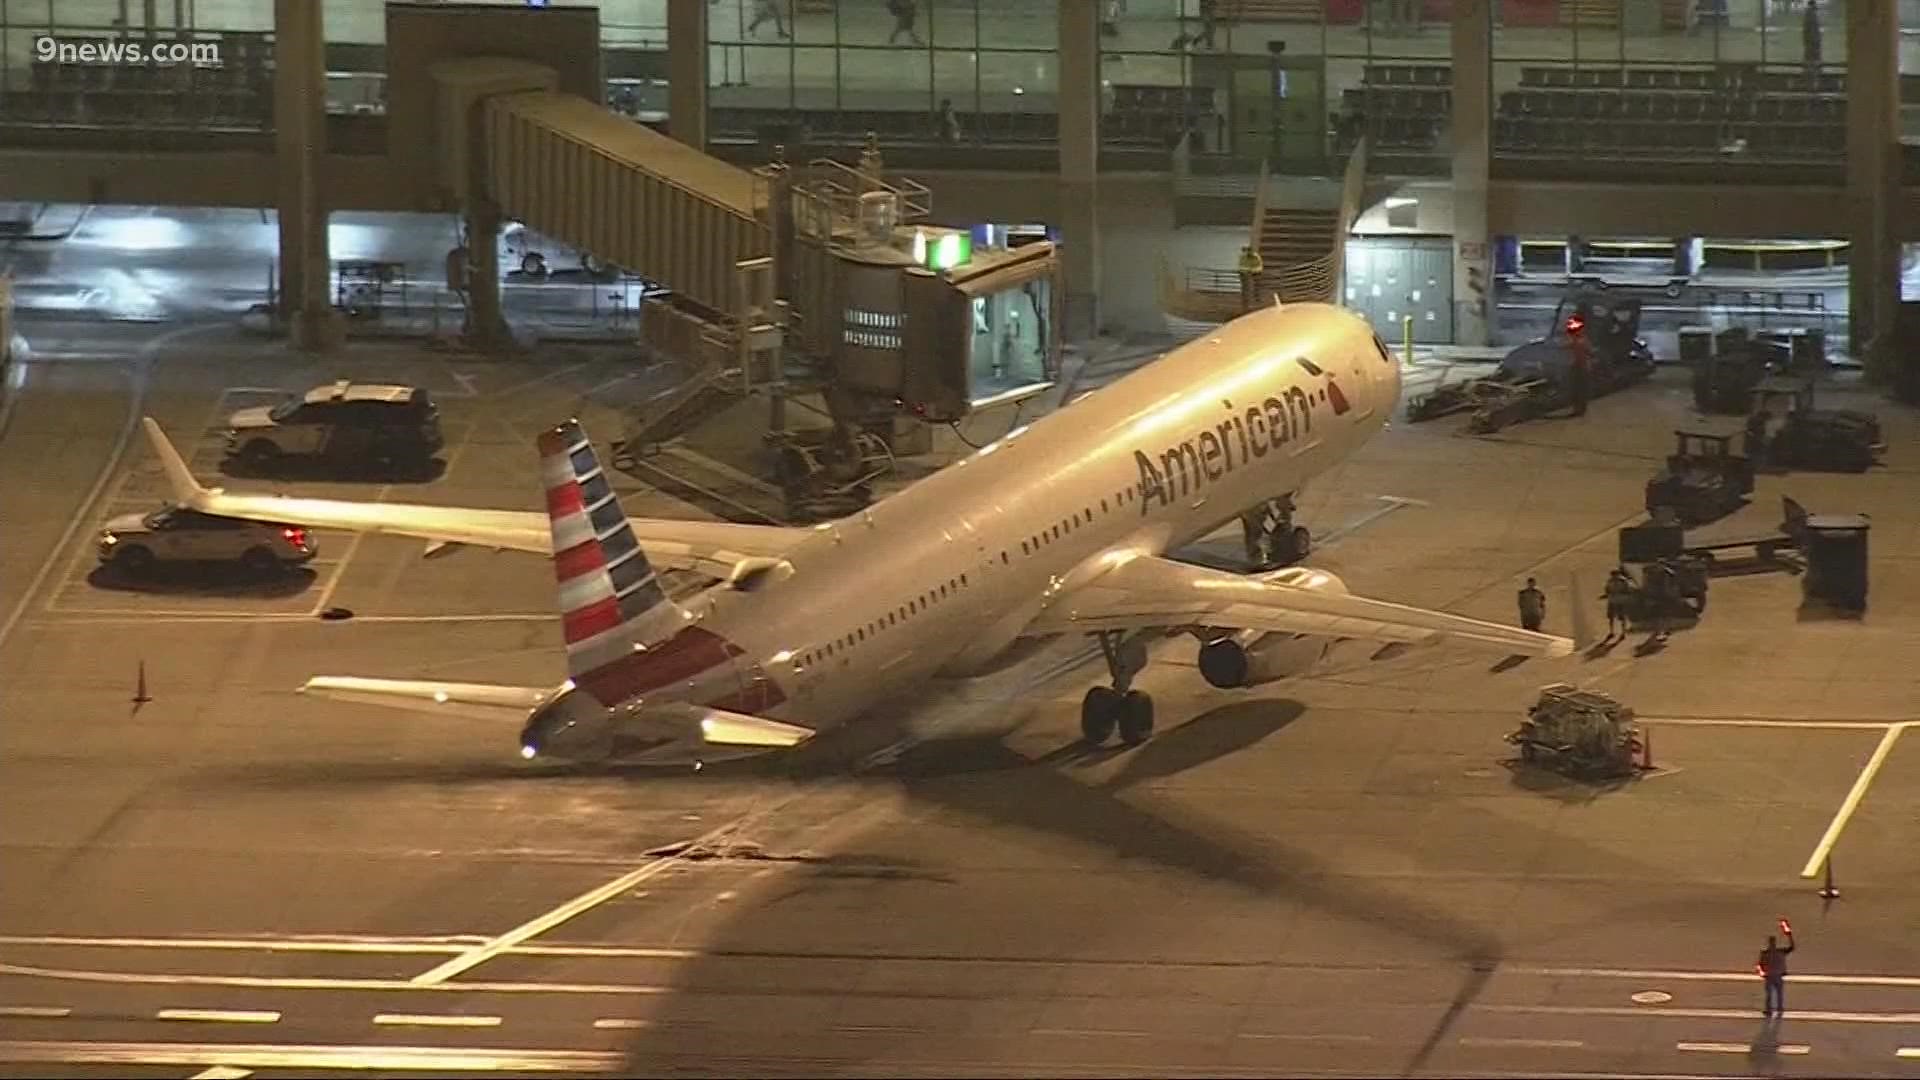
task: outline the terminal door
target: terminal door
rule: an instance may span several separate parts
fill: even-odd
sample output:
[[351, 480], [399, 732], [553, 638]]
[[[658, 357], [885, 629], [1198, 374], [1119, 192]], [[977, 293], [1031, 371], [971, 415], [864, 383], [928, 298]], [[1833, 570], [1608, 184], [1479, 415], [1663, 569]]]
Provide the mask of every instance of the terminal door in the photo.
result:
[[1327, 111], [1324, 86], [1324, 63], [1321, 57], [1235, 57], [1231, 97], [1233, 154], [1268, 158], [1277, 170], [1290, 171], [1323, 166], [1327, 157]]
[[1453, 339], [1453, 277], [1451, 241], [1444, 237], [1369, 237], [1348, 239], [1346, 251], [1344, 294], [1346, 306], [1366, 316], [1381, 339], [1397, 350], [1403, 340], [1405, 317], [1413, 317], [1413, 341], [1418, 344], [1450, 344]]

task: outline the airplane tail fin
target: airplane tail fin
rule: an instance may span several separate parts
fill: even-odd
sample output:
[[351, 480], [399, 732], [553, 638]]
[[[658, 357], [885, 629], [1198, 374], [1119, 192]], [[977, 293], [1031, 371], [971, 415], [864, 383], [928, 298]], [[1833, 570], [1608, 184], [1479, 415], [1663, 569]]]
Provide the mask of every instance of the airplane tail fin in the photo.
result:
[[1595, 644], [1588, 600], [1583, 592], [1578, 571], [1570, 570], [1568, 579], [1569, 587], [1569, 609], [1573, 622], [1575, 649], [1583, 652]]
[[209, 491], [195, 480], [186, 462], [167, 438], [159, 424], [152, 417], [142, 417], [142, 424], [150, 445], [161, 465], [174, 500], [182, 506], [194, 507]]
[[633, 532], [593, 448], [577, 421], [570, 421], [542, 433], [537, 441], [552, 537], [553, 558], [570, 676], [591, 688], [599, 681], [591, 677], [624, 657], [670, 639], [691, 621], [691, 616], [667, 596]]

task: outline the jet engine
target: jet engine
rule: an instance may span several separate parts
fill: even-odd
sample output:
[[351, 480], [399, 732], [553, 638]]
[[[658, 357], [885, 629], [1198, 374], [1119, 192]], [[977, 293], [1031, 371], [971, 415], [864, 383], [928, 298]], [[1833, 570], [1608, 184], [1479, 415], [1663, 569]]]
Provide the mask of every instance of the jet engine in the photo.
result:
[[[1198, 653], [1198, 668], [1211, 686], [1226, 689], [1254, 687], [1302, 674], [1324, 658], [1337, 639], [1322, 636], [1247, 630], [1216, 637], [1203, 643]], [[1345, 593], [1344, 582], [1330, 573], [1294, 567], [1270, 576], [1269, 580], [1297, 588]]]

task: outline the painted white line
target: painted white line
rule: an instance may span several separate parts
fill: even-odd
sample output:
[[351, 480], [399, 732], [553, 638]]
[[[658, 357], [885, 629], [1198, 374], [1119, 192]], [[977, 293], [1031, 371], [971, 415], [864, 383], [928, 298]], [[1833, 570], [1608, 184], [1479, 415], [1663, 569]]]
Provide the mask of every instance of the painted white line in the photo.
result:
[[1920, 1059], [1920, 1047], [1903, 1047], [1896, 1050], [1896, 1057], [1906, 1059]]
[[1374, 1041], [1373, 1036], [1350, 1034], [1297, 1033], [1261, 1033], [1243, 1032], [1238, 1035], [1238, 1038], [1254, 1040], [1325, 1042], [1348, 1043], [1365, 1043]]
[[1674, 726], [1773, 728], [1777, 729], [1882, 731], [1901, 725], [1907, 721], [1852, 721], [1745, 718], [1716, 718], [1698, 717], [1680, 718], [1636, 717], [1636, 722]]
[[[368, 533], [362, 532], [354, 535], [338, 564], [334, 567], [308, 614], [315, 617], [329, 608], [332, 597], [344, 578], [349, 565]], [[383, 488], [380, 495], [373, 501], [378, 502], [384, 499], [387, 488]]]
[[604, 1018], [593, 1021], [593, 1028], [607, 1030], [636, 1030], [650, 1027], [650, 1022], [645, 1020], [622, 1018]]
[[242, 1080], [252, 1074], [252, 1070], [221, 1065], [217, 1065], [195, 1074], [189, 1080]]
[[1583, 1040], [1526, 1038], [1480, 1037], [1463, 1037], [1457, 1040], [1460, 1046], [1483, 1047], [1570, 1049], [1576, 1049], [1586, 1046]]
[[0, 1006], [0, 1017], [15, 1018], [32, 1018], [53, 1019], [64, 1018], [71, 1015], [72, 1009], [65, 1007], [33, 1006]]
[[233, 1023], [277, 1023], [281, 1018], [281, 1012], [268, 1010], [176, 1009], [160, 1009], [154, 1017], [159, 1020]]
[[625, 1056], [620, 1053], [542, 1049], [436, 1047], [414, 1046], [247, 1044], [152, 1042], [0, 1042], [0, 1061], [19, 1063], [93, 1064], [197, 1067], [211, 1064], [250, 1069], [404, 1071], [444, 1074], [465, 1072], [538, 1073], [600, 1073], [622, 1068]]
[[1810, 1051], [1810, 1047], [1804, 1044], [1779, 1044], [1764, 1046], [1757, 1051], [1749, 1044], [1709, 1042], [1678, 1042], [1675, 1050], [1691, 1052], [1746, 1054], [1752, 1053], [1790, 1055], [1807, 1055]]
[[671, 986], [657, 985], [526, 982], [487, 982], [423, 984], [401, 979], [309, 977], [276, 977], [231, 975], [88, 971], [0, 963], [0, 974], [110, 985], [151, 985], [296, 990], [333, 990], [564, 994], [573, 995], [661, 995], [674, 992]]
[[1820, 874], [1843, 829], [1855, 812], [1875, 777], [1901, 735], [1907, 730], [1909, 724], [1903, 723], [1889, 727], [1865, 766], [1802, 870], [1801, 878], [1812, 878]]
[[[1696, 1019], [1756, 1019], [1753, 1010], [1742, 1009], [1524, 1005], [1475, 1004], [1467, 1007], [1475, 1011], [1511, 1014], [1541, 1014], [1587, 1016], [1654, 1016]], [[1820, 1010], [1795, 1011], [1787, 1012], [1785, 1018], [1799, 1021], [1878, 1024], [1920, 1024], [1920, 1013], [1849, 1012]]]
[[[421, 986], [438, 985], [586, 912], [630, 890], [640, 883], [680, 863], [681, 855], [675, 854], [656, 859], [630, 872], [570, 900], [551, 910], [412, 979], [413, 984]], [[691, 841], [684, 850], [693, 850], [736, 829], [741, 821], [735, 820], [726, 823]]]
[[396, 1014], [385, 1013], [374, 1016], [372, 1021], [375, 1025], [394, 1026], [477, 1027], [496, 1027], [501, 1025], [502, 1019], [497, 1016], [481, 1016], [434, 1014]]
[[[1757, 978], [1751, 970], [1743, 971], [1619, 969], [1554, 966], [1513, 966], [1502, 968], [1503, 973], [1560, 978], [1567, 977], [1584, 977], [1626, 979], [1650, 982], [1671, 981], [1755, 983]], [[1795, 984], [1812, 983], [1831, 985], [1920, 988], [1920, 976], [1906, 976], [1871, 974], [1795, 974], [1790, 977]]]
[[1151, 1033], [1143, 1031], [1118, 1029], [1044, 1028], [1037, 1028], [1030, 1031], [1030, 1035], [1049, 1036], [1146, 1038], [1151, 1037]]
[[251, 950], [305, 952], [394, 954], [415, 953], [454, 953], [482, 940], [477, 936], [464, 936], [460, 939], [300, 938], [257, 938], [223, 939], [134, 937], [87, 937], [60, 935], [0, 935], [0, 945], [75, 948], [126, 948], [216, 950]]

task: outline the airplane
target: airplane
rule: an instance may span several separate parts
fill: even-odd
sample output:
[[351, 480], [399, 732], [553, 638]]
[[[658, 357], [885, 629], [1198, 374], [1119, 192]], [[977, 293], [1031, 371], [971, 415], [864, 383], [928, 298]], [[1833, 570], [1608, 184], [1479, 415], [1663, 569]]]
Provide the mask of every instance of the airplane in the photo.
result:
[[[335, 676], [312, 677], [301, 691], [351, 701], [519, 722], [523, 758], [704, 761], [788, 749], [864, 715], [932, 707], [927, 695], [1025, 663], [1052, 678], [1075, 665], [1033, 661], [1046, 648], [1097, 646], [1109, 678], [1085, 692], [1079, 719], [1088, 743], [1142, 743], [1154, 730], [1154, 701], [1133, 685], [1153, 641], [1186, 633], [1197, 641], [1200, 672], [1215, 687], [1254, 687], [1306, 672], [1342, 640], [1376, 641], [1389, 650], [1456, 642], [1527, 656], [1566, 656], [1576, 643], [1560, 637], [1354, 595], [1331, 573], [1297, 566], [1255, 575], [1205, 568], [1166, 557], [1279, 494], [1292, 495], [1382, 430], [1400, 400], [1400, 368], [1365, 319], [1332, 304], [1293, 304], [1255, 310], [849, 517], [802, 528], [627, 518], [588, 436], [571, 420], [537, 436], [545, 511], [502, 511], [230, 493], [201, 486], [151, 417], [143, 422], [178, 503], [212, 514], [417, 537], [430, 543], [531, 551], [553, 558], [568, 678], [545, 687]], [[687, 600], [668, 597], [660, 573], [691, 569], [718, 582]]]

